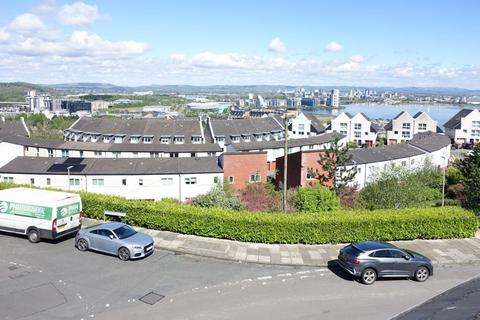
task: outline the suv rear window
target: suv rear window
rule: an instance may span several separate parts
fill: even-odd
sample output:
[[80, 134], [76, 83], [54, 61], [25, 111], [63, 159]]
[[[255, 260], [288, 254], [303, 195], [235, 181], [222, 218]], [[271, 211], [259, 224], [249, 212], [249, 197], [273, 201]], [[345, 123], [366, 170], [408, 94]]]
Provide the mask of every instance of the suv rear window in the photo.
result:
[[351, 245], [348, 245], [348, 246], [344, 248], [344, 252], [349, 255], [351, 256], [355, 256], [355, 257], [359, 256], [362, 251]]

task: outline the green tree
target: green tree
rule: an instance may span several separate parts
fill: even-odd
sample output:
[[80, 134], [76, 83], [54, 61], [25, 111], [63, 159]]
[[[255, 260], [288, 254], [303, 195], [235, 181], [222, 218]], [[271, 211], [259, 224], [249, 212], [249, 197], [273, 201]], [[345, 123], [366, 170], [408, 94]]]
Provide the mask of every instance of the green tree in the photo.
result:
[[463, 176], [463, 180], [465, 188], [465, 203], [466, 207], [471, 209], [475, 211], [476, 213], [480, 213], [480, 143], [477, 143], [469, 155], [468, 155], [461, 161], [458, 166], [460, 171]]
[[357, 172], [357, 167], [347, 168], [347, 164], [351, 161], [351, 156], [349, 153], [349, 148], [347, 144], [344, 148], [340, 143], [340, 137], [337, 136], [331, 144], [330, 148], [324, 147], [324, 151], [320, 155], [318, 162], [324, 171], [319, 173], [317, 177], [320, 180], [321, 184], [325, 186], [332, 182], [332, 189], [337, 195], [341, 195], [346, 186], [353, 181]]
[[208, 193], [201, 195], [197, 196], [192, 202], [194, 206], [210, 208], [214, 207], [225, 208], [236, 210], [241, 210], [243, 207], [239, 200], [234, 196], [225, 191], [222, 184], [216, 184]]

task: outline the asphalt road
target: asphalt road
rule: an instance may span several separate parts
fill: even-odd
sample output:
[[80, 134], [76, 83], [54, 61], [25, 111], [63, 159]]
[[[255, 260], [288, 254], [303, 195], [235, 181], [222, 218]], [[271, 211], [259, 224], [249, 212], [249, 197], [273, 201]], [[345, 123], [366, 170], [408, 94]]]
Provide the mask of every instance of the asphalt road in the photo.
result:
[[[437, 269], [434, 277], [422, 284], [407, 280], [380, 281], [369, 287], [354, 281], [336, 268], [305, 268], [236, 263], [196, 257], [178, 255], [168, 252], [157, 251], [152, 256], [138, 261], [122, 262], [118, 258], [92, 252], [81, 252], [75, 249], [73, 238], [57, 243], [45, 243], [31, 244], [24, 238], [0, 234], [0, 319], [181, 319], [343, 319], [347, 318], [364, 319], [386, 319], [396, 315], [453, 287], [480, 274], [480, 265], [453, 266]], [[151, 292], [156, 294], [145, 299], [158, 297], [162, 299], [152, 305], [143, 302], [138, 299]]]
[[429, 319], [433, 320], [468, 319], [480, 319], [480, 278], [476, 278], [449, 290], [446, 292], [415, 308], [399, 316], [394, 320], [406, 320]]

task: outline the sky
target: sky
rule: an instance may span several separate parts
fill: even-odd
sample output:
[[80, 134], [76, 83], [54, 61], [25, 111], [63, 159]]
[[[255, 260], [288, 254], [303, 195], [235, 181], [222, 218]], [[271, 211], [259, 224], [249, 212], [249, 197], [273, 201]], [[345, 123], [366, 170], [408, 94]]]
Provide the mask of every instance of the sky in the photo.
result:
[[478, 20], [480, 0], [404, 0], [400, 1], [384, 0], [343, 1], [271, 0], [175, 0], [166, 1], [158, 0], [38, 1], [26, 0], [20, 1], [0, 0], [0, 82], [23, 81], [44, 84], [84, 82], [102, 82], [130, 86], [158, 84], [219, 85], [248, 85], [255, 84], [328, 86], [332, 85], [373, 86], [390, 86], [457, 87], [480, 89], [480, 24]]

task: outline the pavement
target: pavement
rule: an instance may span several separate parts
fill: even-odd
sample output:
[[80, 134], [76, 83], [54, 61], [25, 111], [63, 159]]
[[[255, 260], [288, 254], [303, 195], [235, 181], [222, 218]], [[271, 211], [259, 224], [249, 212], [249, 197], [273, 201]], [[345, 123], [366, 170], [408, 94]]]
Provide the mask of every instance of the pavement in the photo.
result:
[[[327, 267], [329, 261], [337, 259], [339, 250], [346, 244], [326, 245], [280, 244], [272, 244], [252, 243], [210, 238], [142, 228], [136, 228], [137, 230], [148, 234], [153, 237], [157, 249], [167, 250], [172, 252], [206, 257], [239, 262], [247, 262], [265, 264], [297, 266], [306, 266]], [[430, 258], [435, 265], [480, 263], [480, 231], [475, 237], [462, 239], [422, 240], [402, 241], [391, 241], [396, 246], [418, 252]], [[92, 219], [85, 219], [83, 224], [88, 226], [100, 222]]]

